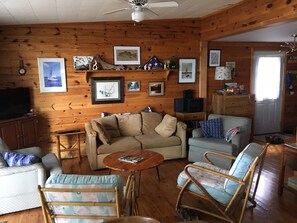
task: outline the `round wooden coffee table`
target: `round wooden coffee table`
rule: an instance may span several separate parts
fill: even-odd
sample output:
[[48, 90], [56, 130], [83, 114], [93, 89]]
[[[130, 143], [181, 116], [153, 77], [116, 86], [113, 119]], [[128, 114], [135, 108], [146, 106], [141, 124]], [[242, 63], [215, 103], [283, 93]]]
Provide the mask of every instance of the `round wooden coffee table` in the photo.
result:
[[[116, 152], [106, 156], [103, 160], [104, 165], [111, 170], [121, 171], [125, 171], [130, 172], [126, 185], [127, 191], [128, 191], [125, 196], [131, 195], [132, 202], [130, 210], [133, 210], [135, 215], [139, 214], [136, 200], [135, 187], [135, 173], [139, 171], [138, 186], [138, 195], [140, 191], [140, 187], [141, 171], [146, 170], [153, 168], [156, 168], [159, 181], [160, 179], [158, 166], [164, 161], [164, 156], [156, 152], [147, 150], [129, 150], [125, 151]], [[130, 156], [141, 157], [144, 159], [136, 163], [132, 163], [126, 162], [119, 160], [119, 158], [125, 156]]]

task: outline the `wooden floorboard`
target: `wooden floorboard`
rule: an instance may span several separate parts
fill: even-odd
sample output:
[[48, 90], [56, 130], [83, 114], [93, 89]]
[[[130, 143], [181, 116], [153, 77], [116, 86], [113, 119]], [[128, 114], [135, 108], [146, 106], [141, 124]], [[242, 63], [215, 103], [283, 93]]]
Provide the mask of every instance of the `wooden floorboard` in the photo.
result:
[[[284, 190], [283, 196], [279, 196], [277, 192], [278, 180], [278, 170], [280, 162], [280, 154], [281, 148], [278, 146], [270, 146], [266, 158], [256, 198], [258, 204], [256, 208], [247, 210], [244, 219], [244, 223], [289, 223], [297, 221], [297, 194]], [[161, 180], [158, 182], [156, 170], [152, 169], [142, 172], [141, 181], [141, 188], [138, 200], [141, 215], [155, 218], [159, 220], [163, 223], [173, 223], [182, 221], [177, 215], [175, 211], [175, 203], [179, 192], [176, 186], [177, 177], [187, 163], [187, 159], [166, 161], [159, 167]], [[9, 223], [29, 223], [34, 222], [43, 223], [43, 216], [40, 208], [0, 216], [0, 221], [6, 221]], [[64, 173], [101, 175], [108, 174], [108, 170], [91, 171], [86, 157], [84, 157], [79, 165], [76, 159], [63, 160], [63, 169]], [[211, 222], [221, 222], [219, 221], [201, 215], [201, 219]], [[113, 172], [123, 174], [125, 180], [128, 177], [126, 173]], [[293, 173], [293, 171], [287, 171], [286, 176]]]

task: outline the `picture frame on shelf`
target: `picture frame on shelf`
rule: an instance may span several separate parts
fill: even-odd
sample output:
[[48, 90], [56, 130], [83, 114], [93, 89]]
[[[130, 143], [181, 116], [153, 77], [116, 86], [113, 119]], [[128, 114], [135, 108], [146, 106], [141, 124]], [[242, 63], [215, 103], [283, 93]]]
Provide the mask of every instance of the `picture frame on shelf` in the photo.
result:
[[92, 62], [94, 57], [92, 56], [73, 56], [74, 68], [75, 71], [82, 70], [91, 70], [90, 66]]
[[37, 58], [39, 75], [40, 88], [40, 92], [42, 93], [57, 92], [66, 92], [67, 90], [66, 82], [65, 59], [63, 58]]
[[140, 90], [140, 85], [141, 87], [140, 82], [141, 81], [128, 81], [127, 84], [127, 91], [130, 92], [139, 92]]
[[217, 49], [211, 49], [209, 50], [208, 61], [208, 66], [211, 67], [216, 67], [220, 66], [221, 62], [221, 50]]
[[157, 82], [149, 82], [148, 85], [148, 95], [151, 96], [163, 96], [165, 92], [164, 85], [164, 81], [159, 81]]
[[179, 59], [179, 68], [178, 83], [195, 83], [196, 81], [196, 59]]
[[92, 77], [91, 80], [91, 88], [92, 100], [92, 104], [98, 104], [117, 103], [122, 103], [124, 100], [124, 90], [123, 86], [124, 84], [124, 77]]
[[139, 65], [141, 64], [140, 57], [140, 47], [138, 46], [114, 46], [114, 64], [117, 65]]

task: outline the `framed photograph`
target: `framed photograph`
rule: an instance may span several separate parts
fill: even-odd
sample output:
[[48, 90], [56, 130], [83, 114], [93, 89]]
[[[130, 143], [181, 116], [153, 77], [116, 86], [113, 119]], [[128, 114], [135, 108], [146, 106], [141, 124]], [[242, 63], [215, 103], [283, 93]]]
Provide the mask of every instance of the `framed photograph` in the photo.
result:
[[160, 96], [164, 95], [164, 81], [159, 81], [161, 82], [149, 82], [149, 96]]
[[91, 80], [92, 101], [92, 104], [116, 103], [120, 103], [123, 102], [124, 88], [123, 90], [124, 78], [122, 77], [92, 77]]
[[91, 70], [90, 67], [91, 62], [92, 64], [93, 56], [75, 56], [73, 57], [74, 65], [74, 70]]
[[221, 58], [221, 50], [215, 49], [210, 49], [209, 51], [208, 66], [211, 67], [216, 67], [220, 66]]
[[179, 59], [179, 70], [178, 83], [195, 83], [196, 81], [196, 59]]
[[135, 92], [140, 91], [140, 81], [128, 81], [127, 84], [127, 91], [130, 92]]
[[38, 58], [39, 82], [40, 80], [40, 91], [41, 93], [48, 92], [65, 92], [67, 91], [66, 84], [66, 76], [64, 58]]
[[236, 74], [235, 72], [236, 62], [232, 61], [233, 62], [226, 62], [226, 67], [230, 69], [231, 73], [232, 79], [235, 78]]
[[117, 65], [140, 65], [140, 47], [136, 46], [114, 46], [114, 64]]

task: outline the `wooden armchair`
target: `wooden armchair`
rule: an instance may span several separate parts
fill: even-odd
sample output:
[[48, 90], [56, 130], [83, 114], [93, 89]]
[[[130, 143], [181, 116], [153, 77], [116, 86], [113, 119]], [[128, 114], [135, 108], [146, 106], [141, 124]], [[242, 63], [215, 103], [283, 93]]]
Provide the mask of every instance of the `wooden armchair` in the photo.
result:
[[[205, 158], [209, 161], [208, 156], [209, 154], [222, 156], [225, 158], [234, 159], [235, 161], [230, 170], [225, 170], [210, 163], [200, 162], [187, 165], [178, 177], [178, 184], [177, 186], [180, 190], [176, 205], [177, 212], [181, 208], [187, 208], [230, 222], [242, 222], [248, 199], [252, 202], [254, 207], [256, 206], [255, 197], [263, 165], [268, 144], [263, 147], [260, 145], [255, 143], [251, 143], [236, 157], [232, 157], [232, 156], [216, 152], [210, 152], [205, 154]], [[192, 195], [209, 203], [211, 208], [191, 206], [190, 204], [185, 204], [185, 200], [183, 196], [185, 192], [188, 192]], [[258, 174], [252, 193], [251, 190], [256, 170], [258, 170]], [[235, 214], [238, 207], [241, 207], [239, 220], [236, 219]], [[243, 200], [242, 206], [239, 204]], [[256, 168], [259, 163], [259, 169]]]
[[60, 174], [49, 178], [46, 183], [44, 188], [38, 187], [38, 189], [42, 205], [42, 209], [45, 223], [62, 223], [70, 221], [72, 223], [98, 223], [110, 219], [118, 218], [126, 214], [125, 211], [129, 214], [132, 201], [127, 194], [132, 194], [133, 190], [128, 184], [127, 192], [125, 196], [123, 186], [121, 175], [92, 176], [86, 175], [78, 175]]

